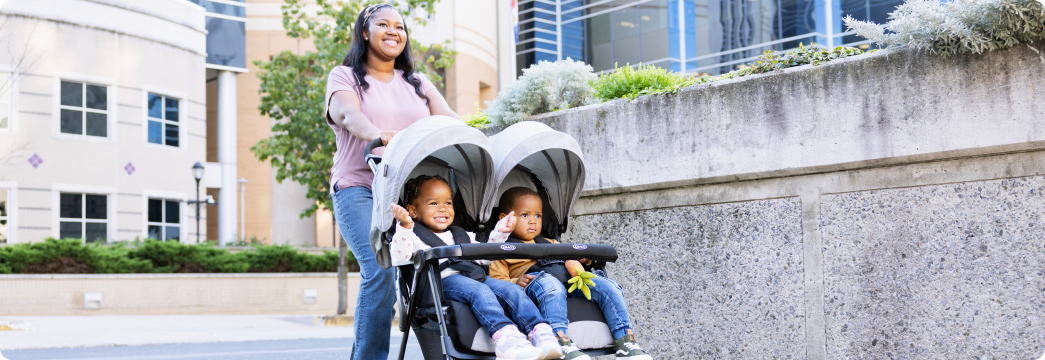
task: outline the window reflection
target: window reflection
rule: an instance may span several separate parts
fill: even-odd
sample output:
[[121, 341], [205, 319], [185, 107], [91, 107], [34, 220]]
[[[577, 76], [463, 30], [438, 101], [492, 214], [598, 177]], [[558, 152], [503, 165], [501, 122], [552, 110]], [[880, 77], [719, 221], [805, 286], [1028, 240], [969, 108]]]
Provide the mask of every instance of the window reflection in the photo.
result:
[[[866, 41], [854, 35], [827, 37], [828, 33], [844, 33], [843, 17], [850, 15], [859, 20], [870, 20], [880, 23], [888, 21], [889, 15], [903, 0], [616, 0], [612, 1], [584, 0], [559, 3], [562, 28], [534, 19], [547, 17], [542, 13], [525, 10], [535, 8], [546, 8], [554, 12], [554, 6], [533, 0], [520, 0], [520, 41], [547, 37], [555, 45], [532, 41], [517, 45], [517, 63], [520, 70], [561, 51], [562, 58], [568, 57], [588, 63], [598, 72], [610, 70], [616, 65], [645, 63], [678, 71], [693, 73], [717, 74], [730, 71], [753, 61], [766, 50], [779, 51], [795, 48], [801, 43], [808, 45], [815, 42], [825, 45], [831, 39], [836, 46]], [[818, 22], [817, 13], [824, 14], [827, 1], [831, 1], [836, 14], [832, 29], [826, 29], [823, 21]], [[542, 33], [536, 29], [549, 29]]]
[[210, 64], [243, 68], [246, 68], [245, 39], [245, 23], [240, 21], [209, 17], [206, 20], [206, 27], [208, 32], [207, 39], [207, 50], [208, 56], [206, 62]]

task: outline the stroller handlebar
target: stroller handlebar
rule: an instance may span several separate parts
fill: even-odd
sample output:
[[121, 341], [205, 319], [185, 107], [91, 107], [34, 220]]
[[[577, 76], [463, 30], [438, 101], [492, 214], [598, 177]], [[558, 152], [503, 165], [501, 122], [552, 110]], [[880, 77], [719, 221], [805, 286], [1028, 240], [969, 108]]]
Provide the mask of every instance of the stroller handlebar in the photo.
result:
[[377, 165], [381, 163], [381, 156], [371, 154], [375, 148], [386, 146], [382, 142], [381, 138], [377, 138], [369, 142], [368, 142], [364, 149], [364, 158], [365, 162], [369, 165], [372, 171], [376, 174], [378, 173], [378, 169]]
[[456, 257], [463, 260], [490, 260], [523, 259], [572, 260], [584, 258], [596, 261], [615, 262], [619, 256], [614, 247], [607, 245], [579, 244], [531, 244], [509, 243], [493, 243], [477, 244], [473, 243], [439, 247], [417, 251], [421, 261], [427, 261], [437, 259]]

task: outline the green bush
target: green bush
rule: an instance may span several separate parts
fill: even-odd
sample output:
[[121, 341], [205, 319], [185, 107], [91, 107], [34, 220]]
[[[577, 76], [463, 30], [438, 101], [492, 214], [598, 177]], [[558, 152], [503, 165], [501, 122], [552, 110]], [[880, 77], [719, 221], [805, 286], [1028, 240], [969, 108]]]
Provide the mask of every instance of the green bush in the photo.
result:
[[844, 19], [845, 25], [859, 35], [876, 43], [895, 46], [905, 46], [921, 50], [927, 50], [944, 56], [969, 52], [976, 53], [1007, 48], [1045, 38], [1045, 3], [1041, 0], [913, 0], [900, 5], [895, 12], [889, 14], [889, 21], [883, 25], [856, 20], [849, 16]]
[[696, 84], [701, 84], [740, 77], [749, 75], [765, 73], [778, 70], [805, 65], [819, 65], [829, 61], [862, 54], [864, 52], [857, 48], [839, 46], [833, 49], [818, 47], [815, 43], [808, 47], [800, 43], [800, 47], [778, 54], [768, 50], [753, 63], [742, 69], [737, 70], [715, 77], [706, 76], [696, 79]]
[[488, 115], [479, 107], [479, 103], [476, 101], [476, 112], [472, 114], [465, 117], [464, 120], [467, 125], [479, 129], [484, 129], [488, 127], [491, 123]]
[[[287, 245], [252, 245], [250, 249], [236, 253], [207, 244], [189, 245], [173, 241], [166, 242], [154, 240], [126, 243], [120, 242], [109, 244], [85, 244], [79, 239], [49, 239], [42, 242], [17, 244], [0, 248], [0, 274], [26, 273], [217, 273], [272, 272], [331, 272], [337, 269], [337, 253], [325, 251], [321, 256], [302, 253]], [[349, 268], [359, 268], [350, 252], [348, 258]]]
[[605, 101], [622, 98], [633, 99], [638, 96], [650, 94], [675, 93], [682, 88], [696, 83], [696, 77], [671, 72], [653, 65], [645, 65], [634, 68], [630, 66], [616, 67], [614, 71], [603, 75], [591, 83], [593, 95], [600, 100]]

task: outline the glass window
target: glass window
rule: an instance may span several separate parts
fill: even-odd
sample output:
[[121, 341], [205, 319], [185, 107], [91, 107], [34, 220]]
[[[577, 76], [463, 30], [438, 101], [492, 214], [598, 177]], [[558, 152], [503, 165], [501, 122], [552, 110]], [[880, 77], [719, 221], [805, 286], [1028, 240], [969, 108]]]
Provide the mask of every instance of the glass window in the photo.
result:
[[76, 238], [85, 239], [86, 242], [107, 241], [107, 195], [72, 193], [60, 193], [59, 222], [60, 238]]
[[60, 132], [68, 134], [83, 135], [99, 137], [107, 137], [107, 86], [62, 80], [60, 87]]
[[177, 147], [179, 146], [179, 127], [178, 123], [179, 115], [179, 101], [180, 100], [150, 93], [147, 100], [148, 113], [147, 126], [147, 141], [151, 143]]
[[148, 232], [147, 237], [162, 240], [173, 240], [178, 241], [180, 238], [180, 206], [179, 201], [175, 200], [153, 199], [148, 199], [148, 217]]
[[[646, 64], [670, 57], [670, 51], [669, 47], [670, 41], [668, 22], [668, 5], [667, 0], [657, 0], [639, 5], [639, 21], [641, 32], [641, 49], [642, 57], [641, 61]], [[675, 43], [675, 47], [679, 46]]]
[[206, 17], [207, 41], [207, 55], [206, 63], [211, 64], [242, 68], [246, 68], [245, 31], [245, 22], [236, 20], [212, 17]]
[[613, 61], [620, 66], [631, 65], [638, 65], [641, 61], [640, 24], [639, 9], [636, 7], [630, 7], [611, 12], [611, 31], [613, 48], [612, 49]]
[[0, 243], [7, 243], [10, 234], [9, 225], [9, 199], [8, 195], [11, 191], [0, 189]]

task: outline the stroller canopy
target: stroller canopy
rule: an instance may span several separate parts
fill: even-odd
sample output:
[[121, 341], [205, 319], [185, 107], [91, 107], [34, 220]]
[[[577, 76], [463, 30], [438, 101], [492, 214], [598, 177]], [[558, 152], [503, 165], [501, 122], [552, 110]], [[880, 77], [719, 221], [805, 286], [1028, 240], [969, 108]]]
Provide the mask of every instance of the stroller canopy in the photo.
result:
[[430, 116], [419, 120], [393, 137], [386, 147], [380, 162], [376, 167], [372, 186], [374, 201], [370, 234], [370, 241], [378, 262], [384, 269], [391, 266], [388, 243], [381, 233], [393, 231], [394, 219], [391, 210], [391, 203], [401, 203], [402, 188], [409, 179], [421, 175], [440, 175], [449, 181], [455, 197], [455, 224], [462, 220], [467, 223], [482, 224], [488, 219], [489, 210], [483, 216], [482, 207], [494, 195], [494, 169], [489, 140], [481, 131], [466, 125], [460, 120], [445, 116]]
[[562, 132], [557, 131], [542, 123], [531, 121], [522, 121], [507, 128], [490, 138], [493, 148], [493, 155], [495, 167], [495, 182], [497, 189], [492, 196], [492, 201], [486, 202], [482, 215], [489, 219], [493, 208], [501, 193], [511, 187], [518, 186], [526, 186], [541, 192], [529, 178], [531, 174], [537, 177], [546, 189], [549, 203], [544, 206], [553, 210], [559, 229], [545, 229], [546, 234], [553, 237], [564, 231], [568, 217], [582, 190], [585, 178], [585, 170], [580, 146], [574, 138]]

